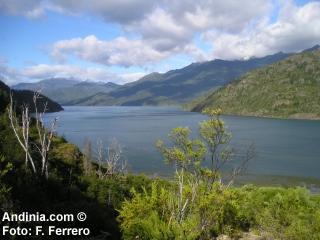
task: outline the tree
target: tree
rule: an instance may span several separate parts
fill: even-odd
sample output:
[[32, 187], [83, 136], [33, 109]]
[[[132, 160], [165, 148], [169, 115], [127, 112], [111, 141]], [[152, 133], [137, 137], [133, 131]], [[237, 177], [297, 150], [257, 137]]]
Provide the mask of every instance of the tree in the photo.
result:
[[220, 171], [227, 161], [229, 161], [233, 154], [233, 150], [229, 146], [231, 138], [231, 133], [228, 132], [225, 126], [224, 121], [220, 118], [221, 110], [219, 109], [213, 110], [209, 109], [205, 109], [203, 113], [207, 115], [209, 118], [199, 124], [199, 129], [200, 135], [204, 141], [207, 147], [207, 149], [210, 155], [210, 165], [209, 170], [205, 171], [206, 175], [209, 179], [211, 184], [212, 183], [218, 180], [221, 181]]
[[112, 139], [107, 147], [105, 147], [102, 141], [103, 140], [98, 140], [97, 143], [97, 154], [98, 168], [97, 172], [99, 179], [103, 179], [107, 177], [111, 177], [120, 174], [126, 174], [127, 170], [127, 163], [125, 159], [124, 158], [121, 145], [120, 145], [116, 139]]
[[8, 118], [9, 116], [11, 126], [14, 132], [14, 134], [20, 145], [24, 151], [25, 153], [25, 164], [27, 168], [28, 162], [30, 162], [32, 169], [34, 173], [38, 173], [37, 172], [33, 158], [30, 153], [29, 132], [30, 134], [30, 124], [29, 107], [25, 105], [22, 109], [21, 118], [21, 127], [18, 121], [18, 116], [17, 118], [16, 113], [14, 110], [14, 105], [12, 95], [10, 95], [10, 102], [8, 110]]
[[[220, 118], [222, 111], [221, 109], [211, 109], [207, 108], [203, 110], [203, 114], [207, 115], [209, 119], [202, 121], [199, 125], [199, 129], [200, 135], [204, 142], [207, 147], [207, 150], [209, 154], [209, 159], [210, 165], [209, 169], [203, 169], [206, 177], [207, 177], [210, 184], [209, 185], [216, 181], [222, 181], [221, 171], [227, 162], [231, 162], [235, 154], [234, 149], [230, 146], [230, 142], [232, 138], [232, 136], [225, 125], [224, 121]], [[227, 187], [231, 185], [236, 177], [242, 173], [246, 168], [249, 161], [254, 158], [255, 154], [255, 149], [253, 144], [251, 144], [246, 151], [238, 166], [234, 167], [229, 177], [229, 183], [227, 183]]]
[[[210, 227], [219, 232], [224, 224], [220, 222], [223, 219], [224, 211], [229, 211], [227, 206], [222, 202], [229, 197], [225, 189], [233, 183], [234, 178], [244, 170], [248, 162], [253, 156], [253, 154], [247, 155], [243, 162], [232, 171], [230, 180], [228, 184], [224, 185], [222, 180], [221, 171], [225, 164], [230, 161], [234, 155], [233, 150], [230, 146], [231, 135], [225, 126], [224, 122], [220, 117], [221, 109], [211, 110], [207, 109], [204, 113], [209, 117], [199, 124], [199, 132], [202, 139], [190, 139], [190, 129], [185, 127], [178, 127], [173, 129], [169, 135], [171, 142], [171, 146], [166, 146], [163, 141], [158, 141], [156, 145], [162, 154], [166, 163], [171, 164], [175, 166], [175, 180], [172, 189], [161, 189], [153, 190], [152, 194], [157, 195], [163, 205], [164, 203], [162, 216], [166, 216], [165, 220], [172, 228], [177, 227], [179, 233], [179, 237], [185, 238], [190, 229], [187, 228], [190, 223], [197, 231], [199, 235], [194, 238], [207, 239], [210, 235]], [[145, 196], [144, 200], [148, 202], [156, 198], [154, 197]], [[210, 159], [208, 167], [203, 164], [208, 157]], [[167, 215], [170, 210], [170, 216]], [[158, 201], [155, 206], [159, 205]], [[141, 199], [141, 196], [136, 197]], [[162, 219], [163, 217], [157, 216]]]
[[[190, 205], [192, 204], [196, 196], [196, 189], [199, 183], [201, 176], [201, 163], [206, 153], [205, 145], [199, 140], [190, 140], [190, 129], [185, 127], [179, 127], [173, 129], [169, 136], [173, 145], [172, 147], [166, 147], [163, 142], [159, 140], [156, 145], [162, 154], [166, 163], [175, 165], [175, 175], [177, 182], [177, 204], [172, 209], [172, 217], [177, 219], [178, 222], [182, 222]], [[186, 185], [191, 188], [190, 195], [185, 195]]]
[[157, 148], [159, 149], [163, 156], [166, 163], [175, 165], [176, 172], [190, 172], [195, 176], [199, 176], [200, 172], [201, 163], [203, 160], [206, 153], [205, 145], [201, 141], [197, 139], [195, 140], [191, 140], [190, 137], [191, 130], [186, 127], [178, 127], [173, 129], [169, 135], [169, 137], [172, 143], [172, 147], [166, 147], [163, 141], [159, 140], [156, 144]]
[[[174, 128], [169, 135], [171, 142], [171, 147], [166, 147], [163, 141], [158, 141], [156, 145], [162, 154], [166, 163], [175, 165], [178, 179], [182, 178], [180, 174], [190, 173], [197, 182], [200, 180], [205, 181], [209, 187], [215, 182], [221, 182], [222, 180], [221, 171], [225, 164], [233, 159], [234, 155], [234, 151], [230, 146], [231, 134], [227, 129], [224, 122], [220, 117], [221, 113], [221, 109], [206, 109], [203, 113], [207, 115], [208, 119], [199, 123], [199, 132], [202, 139], [190, 139], [190, 134], [191, 132], [189, 128], [181, 127]], [[232, 170], [227, 186], [233, 182], [235, 177], [245, 170], [248, 163], [254, 156], [254, 147], [252, 144], [248, 149], [240, 164]], [[205, 162], [208, 157], [209, 159], [209, 168], [202, 163]]]
[[[14, 110], [14, 104], [13, 99], [11, 94], [10, 97], [10, 102], [8, 110], [8, 117], [9, 117], [11, 126], [14, 132], [14, 134], [20, 145], [25, 153], [25, 162], [26, 168], [29, 162], [30, 163], [34, 174], [40, 174], [40, 176], [47, 178], [49, 173], [48, 166], [48, 155], [56, 127], [57, 121], [57, 117], [52, 121], [49, 129], [46, 129], [44, 125], [43, 116], [47, 108], [45, 103], [44, 112], [38, 112], [37, 103], [40, 93], [35, 92], [33, 97], [33, 101], [35, 110], [35, 116], [34, 114], [36, 132], [37, 136], [37, 142], [30, 142], [30, 133], [31, 125], [30, 127], [31, 120], [30, 113], [28, 105], [22, 105], [21, 119], [19, 120], [17, 115]], [[34, 146], [41, 158], [41, 163], [36, 166], [35, 158], [31, 153], [31, 147]]]

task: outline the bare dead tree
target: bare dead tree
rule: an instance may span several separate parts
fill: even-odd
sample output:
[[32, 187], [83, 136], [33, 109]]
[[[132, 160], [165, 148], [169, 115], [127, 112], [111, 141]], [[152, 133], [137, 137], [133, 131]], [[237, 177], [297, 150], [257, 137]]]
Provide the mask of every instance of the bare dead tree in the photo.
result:
[[[37, 150], [41, 157], [40, 174], [48, 179], [48, 155], [56, 127], [57, 121], [57, 117], [52, 121], [49, 129], [47, 130], [44, 125], [43, 116], [47, 108], [47, 103], [46, 103], [42, 112], [39, 112], [37, 108], [37, 100], [40, 96], [40, 92], [35, 92], [33, 98], [33, 102], [35, 110], [36, 129], [37, 131], [39, 145], [38, 143], [32, 143], [31, 144], [29, 135], [30, 131], [30, 114], [29, 107], [26, 105], [22, 106], [21, 127], [16, 116], [13, 111], [14, 105], [12, 95], [10, 97], [10, 101], [8, 113], [11, 125], [11, 126], [18, 141], [25, 153], [26, 164], [30, 162], [33, 172], [37, 173], [36, 165], [32, 156], [30, 152], [31, 146], [33, 144]], [[22, 140], [20, 135], [22, 134]]]
[[[34, 161], [30, 153], [29, 134], [30, 126], [30, 122], [29, 109], [27, 105], [24, 106], [22, 110], [21, 121], [22, 126], [19, 125], [18, 119], [14, 111], [14, 105], [13, 101], [12, 94], [10, 94], [10, 102], [8, 110], [8, 115], [10, 122], [12, 130], [13, 128], [14, 134], [20, 145], [25, 153], [25, 164], [27, 168], [28, 162], [30, 162], [32, 169], [32, 171], [36, 174], [37, 172]], [[18, 132], [22, 132], [22, 137], [21, 139], [21, 134]]]
[[[118, 143], [116, 139], [112, 139], [112, 140], [109, 145], [110, 146], [105, 147], [102, 141], [103, 140], [98, 140], [97, 143], [97, 160], [98, 164], [97, 175], [99, 179], [105, 179], [121, 175], [122, 174], [126, 174], [127, 172], [127, 164], [122, 155], [122, 148], [120, 144]], [[108, 200], [106, 201], [107, 205], [111, 205], [112, 201], [112, 192], [110, 188], [108, 190]]]
[[123, 161], [122, 157], [122, 148], [121, 146], [116, 139], [112, 139], [110, 144], [107, 148], [107, 160], [106, 158], [107, 173], [108, 175], [112, 175], [116, 173], [124, 173], [125, 170], [126, 172], [126, 161]]
[[116, 139], [112, 139], [109, 145], [110, 146], [105, 147], [102, 141], [100, 140], [97, 141], [97, 154], [98, 168], [97, 173], [98, 177], [102, 179], [111, 176], [118, 174], [126, 174], [127, 170], [127, 162], [124, 160], [123, 155], [122, 148], [121, 146]]
[[38, 112], [37, 105], [37, 99], [39, 98], [40, 94], [39, 92], [35, 92], [33, 99], [35, 110], [36, 127], [40, 144], [40, 148], [36, 143], [35, 145], [39, 152], [41, 156], [41, 175], [46, 177], [47, 179], [48, 177], [48, 154], [56, 128], [57, 122], [57, 118], [54, 118], [49, 129], [47, 130], [44, 125], [43, 116], [44, 114], [47, 110], [47, 104], [46, 102], [44, 108], [43, 112]]

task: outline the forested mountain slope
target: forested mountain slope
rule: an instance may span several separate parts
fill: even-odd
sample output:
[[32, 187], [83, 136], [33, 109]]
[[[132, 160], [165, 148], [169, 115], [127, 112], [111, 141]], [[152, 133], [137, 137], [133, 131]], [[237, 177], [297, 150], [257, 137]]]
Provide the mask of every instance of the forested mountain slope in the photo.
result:
[[295, 118], [316, 119], [320, 119], [320, 49], [316, 48], [312, 51], [306, 51], [292, 56], [285, 60], [248, 73], [246, 75], [213, 93], [204, 100], [193, 107], [193, 111], [201, 111], [206, 107], [214, 108], [221, 107], [224, 113], [229, 114], [283, 118]]

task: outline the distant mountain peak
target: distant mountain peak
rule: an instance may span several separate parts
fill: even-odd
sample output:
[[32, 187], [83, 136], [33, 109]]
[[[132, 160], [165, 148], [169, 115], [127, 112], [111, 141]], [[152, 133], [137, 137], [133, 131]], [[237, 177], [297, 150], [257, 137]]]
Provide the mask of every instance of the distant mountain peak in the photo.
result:
[[116, 87], [121, 85], [111, 82], [106, 82], [108, 83], [103, 83], [105, 86], [110, 87]]
[[241, 59], [244, 61], [248, 61], [257, 59], [266, 58], [278, 56], [281, 56], [290, 54], [292, 53], [286, 53], [282, 51], [278, 51], [280, 52], [274, 52], [276, 53], [266, 55], [261, 57], [253, 56], [249, 58], [247, 58]]

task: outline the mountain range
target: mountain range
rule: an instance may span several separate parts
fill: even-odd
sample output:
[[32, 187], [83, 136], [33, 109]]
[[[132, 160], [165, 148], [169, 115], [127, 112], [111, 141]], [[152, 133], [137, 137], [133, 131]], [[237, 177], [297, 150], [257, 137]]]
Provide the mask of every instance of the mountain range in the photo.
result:
[[249, 71], [281, 60], [291, 55], [282, 52], [276, 54], [260, 58], [254, 58], [247, 60], [236, 60], [232, 61], [220, 60], [216, 60], [192, 64], [183, 68], [169, 71], [165, 73], [152, 73], [143, 77], [137, 81], [123, 85], [115, 90], [108, 93], [98, 93], [92, 96], [71, 102], [75, 105], [123, 105], [127, 106], [138, 105], [161, 105], [182, 104], [187, 102], [222, 86]]
[[320, 119], [320, 47], [318, 46], [298, 54], [293, 55], [284, 60], [253, 71], [236, 80], [213, 93], [193, 107], [192, 111], [201, 111], [207, 107], [214, 108], [221, 108], [225, 114], [282, 118], [309, 119]]
[[284, 59], [291, 55], [290, 53], [280, 53], [259, 58], [254, 58], [246, 60], [215, 60], [191, 64], [183, 68], [169, 71], [165, 73], [151, 73], [134, 82], [129, 83], [121, 86], [113, 83], [105, 83], [83, 82], [73, 79], [63, 79], [59, 78], [48, 79], [35, 83], [21, 83], [12, 87], [15, 89], [22, 89], [37, 90], [42, 89], [42, 93], [63, 105], [124, 105], [128, 106], [133, 105], [162, 105], [181, 104], [185, 103], [211, 91], [227, 84], [234, 79], [244, 74], [249, 71]]

